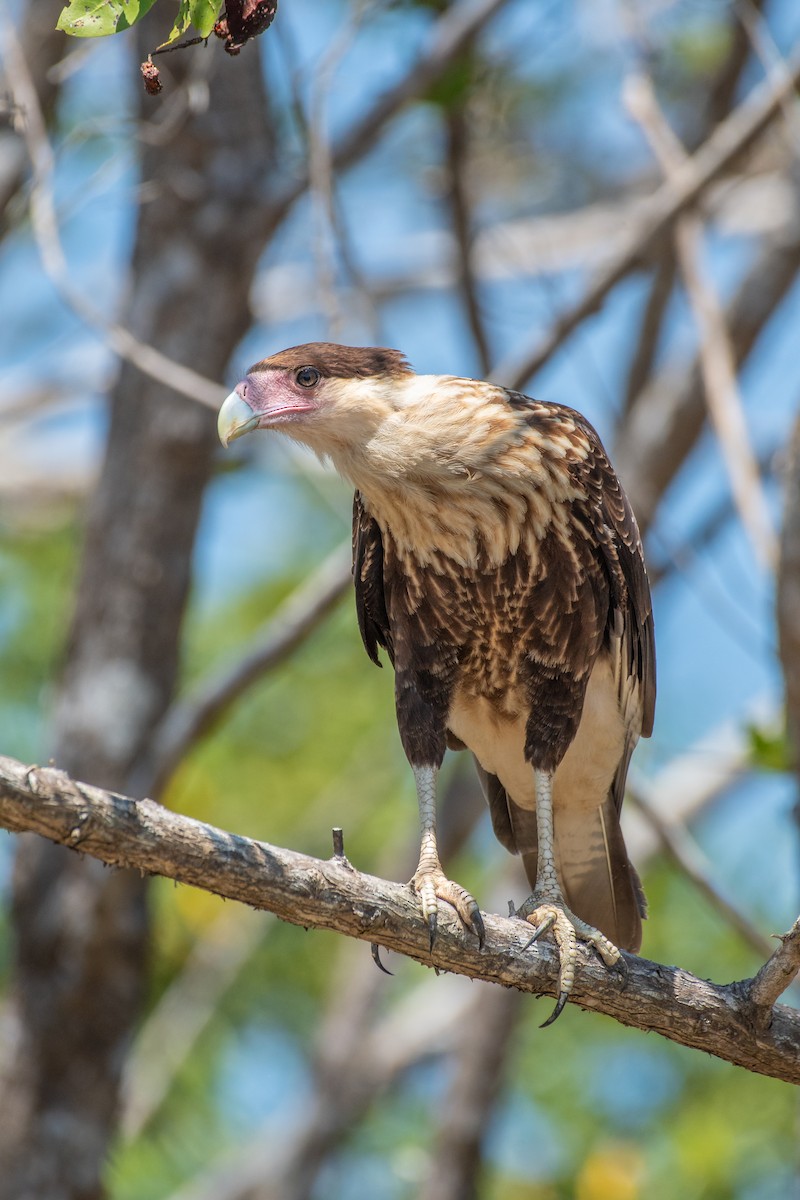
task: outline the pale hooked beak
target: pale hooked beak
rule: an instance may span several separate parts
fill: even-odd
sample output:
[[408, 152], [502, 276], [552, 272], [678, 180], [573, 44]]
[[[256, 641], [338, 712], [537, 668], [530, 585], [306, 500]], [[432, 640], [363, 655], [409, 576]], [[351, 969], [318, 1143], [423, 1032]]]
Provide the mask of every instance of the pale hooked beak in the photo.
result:
[[223, 446], [227, 448], [232, 441], [257, 428], [260, 418], [249, 405], [237, 392], [233, 391], [227, 397], [221, 407], [218, 418], [218, 434]]

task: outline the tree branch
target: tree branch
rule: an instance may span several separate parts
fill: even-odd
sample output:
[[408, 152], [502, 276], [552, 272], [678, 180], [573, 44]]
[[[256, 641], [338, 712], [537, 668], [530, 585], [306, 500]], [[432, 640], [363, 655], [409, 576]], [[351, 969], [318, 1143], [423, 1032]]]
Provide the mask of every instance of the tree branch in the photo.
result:
[[780, 938], [780, 945], [760, 970], [751, 982], [748, 991], [751, 1002], [762, 1010], [765, 1021], [768, 1021], [772, 1009], [780, 995], [789, 987], [800, 972], [800, 917], [791, 930]]
[[[507, 0], [463, 0], [448, 7], [427, 35], [424, 50], [405, 76], [375, 100], [371, 108], [359, 119], [331, 146], [330, 163], [334, 171], [344, 170], [364, 156], [376, 143], [385, 126], [406, 104], [424, 94], [459, 57], [487, 23], [505, 4]], [[268, 214], [270, 228], [277, 226], [309, 186], [309, 170], [308, 165], [273, 203]]]
[[474, 238], [467, 172], [468, 140], [469, 133], [467, 115], [462, 103], [445, 109], [443, 115], [446, 143], [446, 157], [449, 183], [448, 194], [452, 225], [458, 253], [456, 272], [462, 300], [482, 374], [487, 376], [491, 368], [490, 342], [481, 311], [474, 259]]
[[[614, 452], [615, 462], [642, 530], [646, 531], [653, 521], [658, 505], [697, 441], [704, 426], [706, 410], [699, 359], [679, 365], [668, 363], [652, 377], [620, 430]], [[737, 367], [746, 360], [772, 315], [793, 285], [800, 265], [800, 214], [794, 213], [790, 225], [777, 236], [769, 236], [742, 280], [727, 308], [725, 318], [734, 348]]]
[[659, 241], [681, 214], [696, 204], [710, 184], [731, 168], [738, 158], [755, 143], [782, 110], [786, 97], [792, 95], [800, 79], [800, 51], [800, 47], [778, 70], [774, 71], [714, 131], [703, 145], [642, 205], [640, 219], [613, 260], [592, 279], [578, 302], [559, 317], [544, 338], [524, 347], [496, 365], [492, 372], [492, 379], [512, 388], [522, 388], [583, 320], [598, 310], [611, 289], [632, 270], [652, 255]]
[[[698, 331], [699, 359], [707, 406], [727, 470], [735, 503], [744, 527], [750, 538], [756, 558], [762, 565], [774, 569], [777, 561], [777, 544], [755, 454], [751, 444], [736, 374], [736, 358], [722, 305], [710, 278], [701, 266], [702, 244], [702, 222], [696, 213], [685, 213], [675, 223], [673, 239], [682, 278]], [[643, 70], [631, 72], [623, 86], [624, 103], [640, 126], [667, 180], [674, 179], [686, 160], [685, 151], [670, 127], [659, 105], [651, 79]]]
[[185, 396], [213, 409], [218, 408], [226, 393], [225, 388], [136, 337], [132, 330], [110, 319], [74, 285], [60, 236], [53, 184], [55, 161], [39, 99], [22, 49], [9, 18], [0, 19], [0, 51], [6, 64], [7, 80], [12, 103], [24, 114], [21, 127], [32, 169], [30, 204], [31, 227], [45, 274], [62, 300], [86, 324], [102, 336], [112, 351], [122, 359], [130, 362], [144, 374]]
[[[158, 874], [270, 911], [293, 924], [333, 930], [387, 947], [438, 969], [519, 988], [536, 995], [555, 995], [556, 951], [544, 944], [535, 955], [521, 952], [530, 932], [511, 919], [486, 916], [486, 943], [482, 951], [457, 925], [456, 919], [443, 912], [434, 952], [428, 950], [428, 932], [410, 888], [359, 873], [343, 858], [324, 861], [242, 837], [171, 812], [150, 800], [135, 800], [70, 780], [62, 771], [27, 766], [10, 758], [0, 758], [0, 824], [13, 832], [32, 831], [61, 844], [86, 852], [108, 864]], [[605, 1013], [626, 1025], [656, 1032], [689, 1047], [700, 1049], [753, 1071], [800, 1084], [800, 1013], [776, 1004], [768, 1027], [756, 1020], [749, 981], [722, 986], [703, 981], [682, 970], [626, 955], [627, 977], [623, 979], [583, 952], [574, 1000], [583, 1007]]]

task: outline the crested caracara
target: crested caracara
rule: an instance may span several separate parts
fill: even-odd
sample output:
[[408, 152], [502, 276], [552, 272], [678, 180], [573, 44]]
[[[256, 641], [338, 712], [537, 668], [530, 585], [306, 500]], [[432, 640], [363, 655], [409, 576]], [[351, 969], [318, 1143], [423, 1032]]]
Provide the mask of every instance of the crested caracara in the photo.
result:
[[434, 941], [438, 900], [447, 901], [482, 942], [484, 926], [475, 900], [442, 872], [436, 841], [436, 785], [446, 746], [470, 749], [475, 759], [497, 837], [508, 850], [521, 855], [533, 892], [518, 913], [535, 926], [534, 939], [552, 928], [560, 955], [558, 1016], [574, 982], [576, 937], [592, 943], [608, 966], [620, 961], [619, 949], [639, 950], [645, 903], [639, 879], [627, 856], [619, 821], [629, 761], [638, 737], [651, 734], [655, 699], [655, 651], [649, 587], [636, 520], [596, 432], [579, 413], [483, 382], [449, 376], [416, 376], [399, 351], [317, 343], [287, 349], [255, 365], [222, 405], [218, 427], [223, 445], [255, 428], [279, 431], [309, 446], [354, 485], [353, 565], [358, 622], [367, 653], [376, 663], [382, 646], [394, 665], [397, 718], [403, 746], [414, 773], [421, 821], [420, 861], [412, 882]]

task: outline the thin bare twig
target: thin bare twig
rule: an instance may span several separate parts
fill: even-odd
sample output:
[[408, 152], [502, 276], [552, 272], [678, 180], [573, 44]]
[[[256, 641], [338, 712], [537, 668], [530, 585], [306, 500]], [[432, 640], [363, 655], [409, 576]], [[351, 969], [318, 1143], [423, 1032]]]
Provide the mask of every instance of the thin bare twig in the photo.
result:
[[55, 160], [35, 87], [10, 18], [6, 15], [0, 19], [0, 49], [7, 68], [7, 85], [13, 101], [23, 114], [22, 128], [32, 168], [32, 184], [30, 198], [31, 225], [45, 273], [62, 299], [85, 323], [98, 332], [117, 355], [135, 365], [139, 370], [183, 395], [214, 409], [218, 408], [225, 396], [225, 389], [190, 368], [176, 362], [153, 347], [142, 342], [121, 324], [109, 320], [103, 312], [95, 307], [73, 283], [61, 240], [54, 196], [53, 181]]
[[670, 249], [665, 247], [654, 269], [635, 350], [628, 373], [622, 407], [623, 418], [630, 411], [652, 374], [660, 339], [663, 322], [672, 293], [675, 276], [674, 260]]
[[558, 318], [544, 338], [538, 338], [533, 346], [525, 346], [494, 366], [491, 378], [510, 387], [523, 387], [583, 320], [598, 310], [613, 287], [652, 254], [658, 243], [679, 216], [697, 203], [709, 186], [733, 166], [737, 159], [757, 141], [781, 111], [785, 98], [791, 95], [800, 80], [800, 50], [799, 46], [780, 72], [772, 73], [726, 120], [719, 124], [703, 145], [640, 208], [640, 219], [613, 260], [592, 279], [578, 302]]
[[[707, 418], [703, 383], [697, 356], [687, 362], [666, 364], [656, 372], [620, 430], [614, 453], [615, 461], [642, 530], [646, 531], [653, 522], [660, 501], [700, 437]], [[794, 284], [800, 264], [800, 213], [795, 211], [791, 224], [778, 235], [768, 234], [727, 308], [726, 319], [732, 335], [738, 366], [746, 360], [771, 317]]]
[[[376, 143], [387, 124], [407, 104], [426, 92], [444, 73], [478, 35], [491, 18], [503, 7], [507, 0], [461, 0], [446, 9], [428, 34], [423, 51], [404, 77], [375, 100], [372, 106], [332, 145], [331, 162], [333, 170], [342, 171], [363, 157]], [[307, 190], [309, 179], [307, 168], [301, 170], [297, 177], [273, 202], [269, 215], [271, 228], [280, 223], [295, 202]]]
[[487, 376], [491, 368], [491, 354], [490, 345], [480, 306], [474, 260], [474, 245], [466, 164], [468, 145], [468, 125], [463, 103], [446, 108], [444, 115], [447, 149], [446, 153], [449, 178], [449, 196], [453, 230], [457, 249], [457, 275], [464, 306], [482, 374]]
[[[701, 267], [703, 230], [700, 218], [695, 213], [684, 213], [676, 222], [673, 235], [682, 277], [698, 328], [700, 363], [709, 413], [719, 441], [739, 515], [750, 538], [757, 561], [773, 570], [777, 561], [777, 541], [762, 486], [757, 462], [750, 440], [736, 373], [735, 357], [722, 306], [710, 279]], [[624, 99], [628, 110], [640, 126], [667, 180], [674, 180], [686, 161], [686, 154], [667, 122], [660, 107], [650, 78], [642, 70], [629, 74], [624, 86]]]
[[[763, 5], [754, 3], [753, 0], [737, 0], [735, 8], [748, 40], [765, 71], [778, 73], [787, 71], [786, 63], [772, 36], [762, 11]], [[783, 102], [782, 107], [786, 127], [789, 133], [795, 155], [800, 154], [800, 116], [795, 97], [787, 95]]]
[[[671, 246], [665, 245], [661, 250], [654, 272], [636, 350], [629, 370], [622, 413], [628, 413], [651, 376], [664, 318], [675, 280], [675, 262]], [[719, 122], [729, 115], [739, 81], [750, 57], [750, 40], [735, 11], [729, 21], [730, 46], [724, 60], [710, 81], [697, 122], [689, 131], [688, 139], [691, 151], [696, 149]], [[646, 54], [651, 44], [646, 13], [640, 6], [630, 3], [623, 6], [622, 14], [630, 42]], [[764, 0], [748, 0], [756, 16]]]
[[748, 991], [751, 1002], [760, 1009], [770, 1012], [780, 997], [792, 983], [800, 972], [800, 917], [790, 931], [783, 935], [778, 935], [780, 944], [751, 982]]
[[338, 219], [332, 153], [326, 122], [326, 103], [334, 76], [349, 49], [370, 7], [369, 0], [360, 0], [353, 8], [349, 18], [316, 67], [309, 105], [309, 115], [306, 127], [308, 151], [308, 184], [312, 205], [312, 220], [314, 227], [313, 247], [321, 303], [331, 338], [338, 341], [345, 326], [345, 315], [336, 284], [336, 242], [344, 242], [344, 231]]

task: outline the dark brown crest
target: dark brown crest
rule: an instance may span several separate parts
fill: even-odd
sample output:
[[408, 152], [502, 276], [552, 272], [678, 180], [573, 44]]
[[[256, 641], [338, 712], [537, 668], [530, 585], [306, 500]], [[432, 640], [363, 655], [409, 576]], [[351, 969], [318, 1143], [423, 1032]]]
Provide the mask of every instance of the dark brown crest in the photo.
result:
[[348, 379], [378, 376], [400, 377], [414, 374], [402, 352], [384, 347], [352, 347], [332, 343], [316, 342], [288, 348], [266, 359], [252, 367], [250, 371], [291, 370], [304, 366], [314, 366], [323, 377]]

